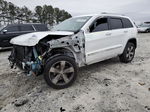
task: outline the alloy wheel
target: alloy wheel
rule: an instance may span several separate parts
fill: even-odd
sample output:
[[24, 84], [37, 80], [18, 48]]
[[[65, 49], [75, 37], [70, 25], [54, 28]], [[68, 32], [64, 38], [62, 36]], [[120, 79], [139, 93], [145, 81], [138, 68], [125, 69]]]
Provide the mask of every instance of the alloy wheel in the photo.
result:
[[128, 60], [132, 60], [134, 56], [135, 51], [134, 53], [134, 48], [135, 47], [131, 46], [129, 47], [128, 47], [126, 55], [126, 57]]
[[67, 61], [59, 61], [55, 63], [51, 66], [51, 67], [49, 71], [49, 77], [53, 84], [58, 85], [65, 85], [71, 81], [74, 75], [74, 68], [72, 64]]

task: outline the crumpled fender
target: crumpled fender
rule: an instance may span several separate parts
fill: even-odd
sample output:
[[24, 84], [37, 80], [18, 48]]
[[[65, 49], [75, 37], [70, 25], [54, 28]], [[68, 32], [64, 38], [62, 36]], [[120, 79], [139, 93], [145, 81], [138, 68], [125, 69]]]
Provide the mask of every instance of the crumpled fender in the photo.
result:
[[85, 57], [85, 38], [84, 33], [85, 32], [81, 31], [76, 34], [71, 36], [67, 36], [59, 39], [48, 41], [50, 42], [46, 42], [50, 45], [50, 49], [61, 48], [65, 48], [71, 51], [73, 54], [77, 64], [78, 64], [79, 67], [84, 66], [86, 61], [84, 57]]

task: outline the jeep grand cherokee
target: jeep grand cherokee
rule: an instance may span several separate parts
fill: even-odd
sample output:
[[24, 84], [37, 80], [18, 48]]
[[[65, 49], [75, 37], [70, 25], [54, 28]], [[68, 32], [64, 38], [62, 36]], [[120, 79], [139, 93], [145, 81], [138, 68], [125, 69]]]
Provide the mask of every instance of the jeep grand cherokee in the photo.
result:
[[11, 44], [13, 44], [13, 49], [11, 54], [9, 58], [12, 66], [16, 65], [24, 71], [28, 75], [36, 75], [43, 74], [44, 78], [48, 85], [56, 89], [60, 89], [65, 88], [73, 84], [77, 76], [78, 68], [108, 59], [117, 56], [119, 56], [121, 62], [127, 63], [132, 61], [135, 54], [135, 50], [137, 46], [137, 38], [136, 40], [137, 33], [137, 29], [131, 19], [125, 16], [120, 15], [106, 14], [96, 14], [94, 15], [88, 15], [75, 17], [68, 19], [54, 27], [52, 31], [46, 32], [41, 32], [31, 33], [19, 36], [11, 40]]

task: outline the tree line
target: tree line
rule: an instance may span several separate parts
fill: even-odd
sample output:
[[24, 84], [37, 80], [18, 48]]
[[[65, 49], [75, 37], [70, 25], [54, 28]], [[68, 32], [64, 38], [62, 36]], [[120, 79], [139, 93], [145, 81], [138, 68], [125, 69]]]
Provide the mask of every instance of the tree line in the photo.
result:
[[63, 21], [66, 19], [70, 18], [71, 16], [72, 15], [67, 12], [67, 11], [59, 9], [60, 8], [54, 8], [54, 7], [50, 5], [38, 6], [35, 7], [34, 11], [32, 11], [25, 6], [23, 7], [19, 7], [10, 2], [8, 2], [4, 0], [0, 0], [0, 25], [4, 24], [4, 25], [8, 24], [21, 23], [43, 23], [51, 25], [53, 25]]

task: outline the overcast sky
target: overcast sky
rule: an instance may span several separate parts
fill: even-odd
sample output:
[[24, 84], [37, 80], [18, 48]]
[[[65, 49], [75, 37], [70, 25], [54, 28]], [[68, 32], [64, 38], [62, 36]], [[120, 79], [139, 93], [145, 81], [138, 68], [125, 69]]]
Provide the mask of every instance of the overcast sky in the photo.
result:
[[7, 0], [19, 6], [26, 6], [32, 10], [38, 5], [42, 5], [46, 4], [47, 5], [51, 5], [54, 7], [59, 7], [60, 9], [64, 9], [70, 13], [74, 16], [84, 14], [88, 14], [105, 12], [118, 13], [124, 14], [130, 17], [136, 21], [150, 21], [150, 0]]

